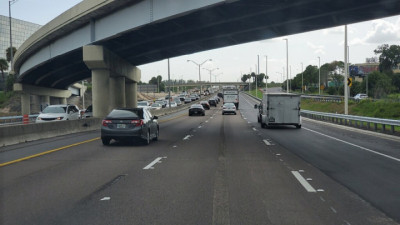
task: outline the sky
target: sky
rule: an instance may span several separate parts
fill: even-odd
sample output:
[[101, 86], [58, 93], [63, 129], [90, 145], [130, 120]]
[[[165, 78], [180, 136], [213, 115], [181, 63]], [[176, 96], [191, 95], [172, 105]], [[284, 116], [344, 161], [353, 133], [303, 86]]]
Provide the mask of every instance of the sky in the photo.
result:
[[[202, 66], [206, 69], [201, 69], [201, 81], [210, 81], [210, 74], [208, 70], [213, 69], [211, 80], [224, 82], [239, 81], [243, 74], [257, 71], [257, 58], [259, 54], [259, 73], [265, 73], [267, 67], [269, 81], [280, 82], [286, 78], [286, 42], [284, 38], [288, 38], [289, 72], [289, 77], [293, 77], [302, 71], [302, 64], [304, 69], [309, 65], [318, 66], [320, 56], [320, 65], [337, 60], [344, 61], [344, 26], [326, 29], [293, 35], [232, 46], [176, 57], [170, 59], [170, 79], [199, 80], [198, 66], [186, 60], [192, 60], [200, 64], [208, 59], [213, 59]], [[400, 45], [400, 12], [398, 16], [390, 17], [348, 25], [349, 63], [364, 63], [366, 58], [377, 57], [374, 53], [374, 49], [383, 44]], [[43, 25], [81, 1], [77, 0], [62, 1], [58, 0], [16, 0], [12, 6], [12, 17]], [[168, 76], [168, 70], [167, 59], [152, 63], [139, 66], [142, 75], [141, 82], [147, 82], [154, 76], [161, 75], [164, 81]], [[8, 16], [8, 0], [0, 0], [0, 15]]]

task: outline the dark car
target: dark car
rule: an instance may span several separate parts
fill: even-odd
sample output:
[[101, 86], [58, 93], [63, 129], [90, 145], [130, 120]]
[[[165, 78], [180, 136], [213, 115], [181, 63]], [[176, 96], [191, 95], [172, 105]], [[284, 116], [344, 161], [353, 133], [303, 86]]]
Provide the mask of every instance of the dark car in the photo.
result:
[[223, 98], [223, 94], [222, 93], [218, 93], [217, 95], [219, 98]]
[[209, 110], [210, 108], [210, 104], [206, 101], [201, 101], [200, 103], [203, 107], [204, 109]]
[[101, 133], [101, 138], [104, 145], [109, 145], [112, 138], [117, 141], [122, 140], [136, 140], [143, 141], [147, 144], [149, 144], [151, 139], [158, 140], [159, 134], [159, 126], [157, 121], [158, 117], [156, 116], [152, 116], [148, 109], [144, 108], [121, 108], [112, 110], [105, 118], [102, 122]]
[[208, 102], [210, 105], [210, 106], [214, 106], [217, 107], [217, 101], [214, 99], [209, 99]]
[[205, 116], [205, 110], [201, 104], [193, 104], [189, 109], [189, 116], [196, 115], [200, 115]]

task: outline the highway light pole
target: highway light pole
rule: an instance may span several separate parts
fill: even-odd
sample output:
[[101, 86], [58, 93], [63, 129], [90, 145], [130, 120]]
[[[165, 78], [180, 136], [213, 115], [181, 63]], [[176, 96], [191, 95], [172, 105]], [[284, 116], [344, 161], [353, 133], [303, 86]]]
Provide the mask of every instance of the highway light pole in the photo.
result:
[[[208, 59], [203, 62], [204, 63], [199, 64], [192, 60], [187, 60], [188, 63], [189, 61], [193, 63], [198, 66], [199, 72], [199, 82], [200, 84], [201, 82], [201, 71], [200, 73], [201, 69], [201, 66], [208, 61], [212, 61], [212, 59]], [[200, 85], [200, 97], [201, 95], [201, 90], [202, 88], [201, 83]]]
[[219, 68], [210, 69], [204, 68], [202, 69], [209, 71], [210, 77], [210, 84], [212, 81], [212, 77], [211, 79], [212, 73], [212, 72], [219, 69]]
[[301, 68], [302, 72], [302, 93], [304, 93], [304, 89], [303, 78], [303, 72], [304, 74], [303, 67], [303, 63], [301, 63], [302, 68], [301, 66], [302, 70]]
[[288, 62], [288, 39], [286, 38], [282, 40], [286, 40], [286, 67], [287, 83], [287, 93], [289, 93], [289, 82], [288, 84], [289, 80], [288, 77], [289, 73]]
[[267, 85], [268, 81], [267, 68], [267, 59], [268, 59], [267, 55], [265, 55], [266, 59], [266, 71], [265, 75], [266, 81], [266, 88], [265, 89], [267, 93]]
[[10, 71], [13, 71], [13, 57], [14, 51], [13, 53], [12, 38], [12, 25], [11, 18], [12, 20], [11, 15], [11, 5], [15, 3], [18, 0], [9, 0], [9, 22], [10, 38]]
[[345, 25], [345, 32], [344, 49], [344, 70], [345, 74], [344, 79], [344, 90], [345, 108], [345, 115], [348, 115], [348, 89], [347, 85], [348, 71], [348, 58], [347, 49], [348, 51], [347, 44], [347, 25]]
[[321, 95], [321, 90], [320, 89], [321, 85], [320, 80], [320, 57], [318, 57], [319, 61], [319, 95]]

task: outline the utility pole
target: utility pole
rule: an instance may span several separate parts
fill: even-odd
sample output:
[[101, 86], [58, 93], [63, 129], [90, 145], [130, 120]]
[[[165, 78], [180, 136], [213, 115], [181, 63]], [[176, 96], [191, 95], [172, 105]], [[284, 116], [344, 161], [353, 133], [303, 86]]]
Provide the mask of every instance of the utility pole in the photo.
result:
[[286, 68], [287, 72], [286, 70], [287, 80], [287, 93], [289, 93], [289, 82], [288, 84], [289, 80], [288, 77], [289, 73], [288, 62], [288, 40], [287, 38], [283, 39], [286, 40]]
[[345, 115], [348, 115], [348, 89], [347, 85], [348, 71], [348, 63], [347, 44], [347, 25], [345, 25], [345, 32], [344, 49], [344, 61], [345, 59], [344, 68], [345, 73], [344, 80], [344, 89], [345, 111]]
[[267, 85], [268, 81], [267, 68], [267, 60], [268, 58], [266, 54], [265, 58], [266, 56], [266, 71], [265, 75], [266, 81], [266, 89], [265, 89], [267, 93]]
[[303, 67], [303, 63], [301, 63], [302, 69], [301, 68], [302, 72], [302, 95], [304, 93], [304, 89], [303, 78], [303, 72], [304, 74]]

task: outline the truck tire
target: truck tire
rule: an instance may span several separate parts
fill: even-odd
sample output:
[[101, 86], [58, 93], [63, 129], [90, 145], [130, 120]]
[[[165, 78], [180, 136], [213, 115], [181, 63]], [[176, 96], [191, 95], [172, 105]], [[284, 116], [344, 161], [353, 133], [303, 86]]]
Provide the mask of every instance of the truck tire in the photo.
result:
[[300, 129], [301, 128], [301, 124], [299, 125], [295, 125], [297, 129]]

